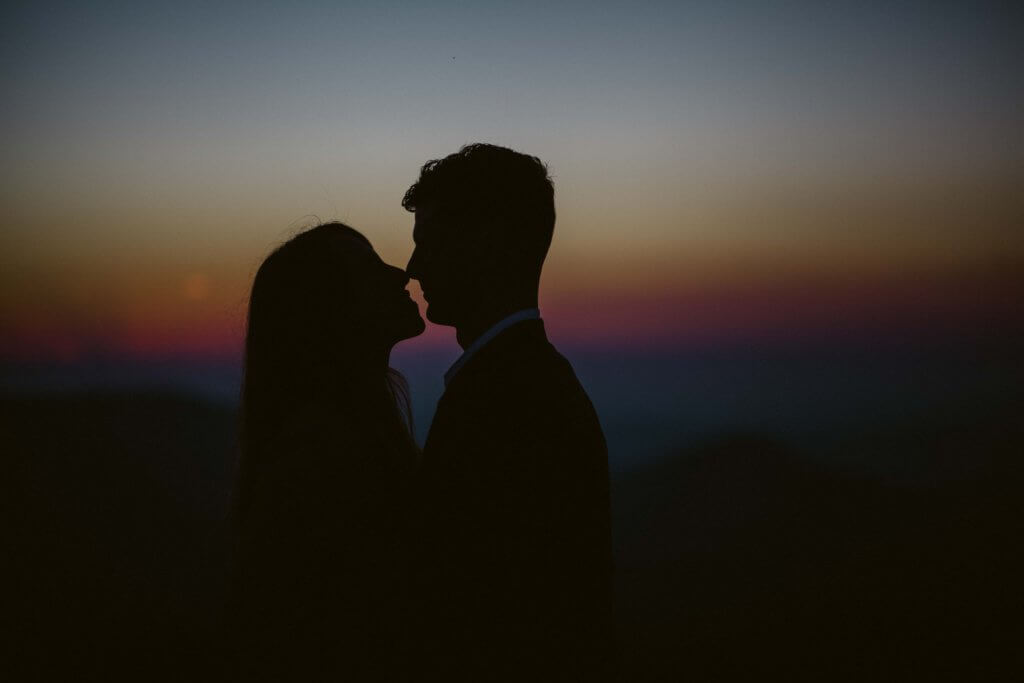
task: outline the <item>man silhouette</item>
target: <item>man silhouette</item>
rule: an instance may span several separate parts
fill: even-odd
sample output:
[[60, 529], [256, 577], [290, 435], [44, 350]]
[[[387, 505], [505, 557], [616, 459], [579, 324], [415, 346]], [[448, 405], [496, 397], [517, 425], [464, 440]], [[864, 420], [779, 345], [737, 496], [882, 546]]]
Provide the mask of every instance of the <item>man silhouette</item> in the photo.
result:
[[606, 445], [595, 411], [569, 364], [548, 341], [538, 309], [538, 287], [555, 220], [552, 183], [540, 159], [491, 144], [471, 144], [443, 159], [426, 162], [416, 183], [406, 192], [402, 206], [415, 213], [414, 251], [406, 271], [422, 285], [429, 321], [454, 327], [463, 354], [445, 375], [445, 388], [423, 451], [419, 529], [423, 552], [415, 568], [425, 621], [416, 636], [420, 679], [454, 681], [599, 681], [612, 677], [610, 518]]

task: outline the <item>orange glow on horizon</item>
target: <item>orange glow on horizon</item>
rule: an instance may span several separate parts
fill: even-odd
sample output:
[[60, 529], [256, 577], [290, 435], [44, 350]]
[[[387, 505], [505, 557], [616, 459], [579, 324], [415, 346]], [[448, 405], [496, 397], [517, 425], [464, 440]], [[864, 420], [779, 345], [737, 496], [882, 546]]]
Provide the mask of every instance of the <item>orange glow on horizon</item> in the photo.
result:
[[[725, 343], [755, 343], [851, 335], [879, 339], [910, 334], [924, 339], [937, 334], [982, 334], [1019, 328], [1024, 317], [1024, 270], [1006, 269], [994, 272], [892, 276], [858, 281], [796, 278], [693, 285], [652, 293], [607, 290], [543, 293], [541, 309], [553, 340], [578, 347], [666, 348]], [[152, 309], [136, 318], [105, 325], [56, 323], [39, 316], [28, 316], [17, 325], [8, 325], [0, 347], [0, 358], [70, 361], [99, 353], [144, 358], [179, 357], [238, 357], [244, 335], [244, 306], [227, 315], [223, 305], [208, 309], [201, 315], [188, 315], [188, 305], [175, 311]], [[402, 344], [401, 349], [456, 348], [453, 329], [429, 324], [425, 335]], [[410, 289], [423, 312], [426, 308], [414, 283]]]

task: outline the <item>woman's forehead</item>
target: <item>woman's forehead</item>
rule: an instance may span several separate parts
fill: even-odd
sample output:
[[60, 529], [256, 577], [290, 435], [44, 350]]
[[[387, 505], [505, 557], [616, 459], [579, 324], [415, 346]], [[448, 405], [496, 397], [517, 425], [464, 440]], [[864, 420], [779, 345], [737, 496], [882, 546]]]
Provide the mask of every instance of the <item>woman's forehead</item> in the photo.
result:
[[381, 260], [369, 241], [357, 234], [341, 235], [333, 242], [334, 246], [333, 250], [340, 258], [345, 268], [354, 269], [363, 269], [374, 266]]

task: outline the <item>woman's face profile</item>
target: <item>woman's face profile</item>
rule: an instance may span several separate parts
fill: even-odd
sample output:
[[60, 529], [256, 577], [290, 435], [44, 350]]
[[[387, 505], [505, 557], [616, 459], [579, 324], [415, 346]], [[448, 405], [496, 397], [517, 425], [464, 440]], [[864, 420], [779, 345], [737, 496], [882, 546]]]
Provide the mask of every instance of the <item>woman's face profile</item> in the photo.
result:
[[353, 298], [352, 304], [358, 319], [374, 337], [390, 344], [419, 335], [424, 331], [425, 325], [417, 305], [406, 289], [410, 277], [402, 269], [385, 263], [368, 242], [353, 236], [341, 237], [345, 266]]

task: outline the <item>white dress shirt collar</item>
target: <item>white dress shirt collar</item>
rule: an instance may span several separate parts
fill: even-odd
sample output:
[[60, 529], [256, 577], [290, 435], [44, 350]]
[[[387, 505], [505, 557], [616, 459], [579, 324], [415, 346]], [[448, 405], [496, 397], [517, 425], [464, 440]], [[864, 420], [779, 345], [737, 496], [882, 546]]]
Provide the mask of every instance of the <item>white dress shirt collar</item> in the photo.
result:
[[527, 320], [540, 319], [539, 309], [531, 308], [518, 311], [497, 322], [474, 341], [455, 362], [444, 375], [444, 382], [446, 387], [458, 372], [479, 350], [505, 330], [515, 324]]

